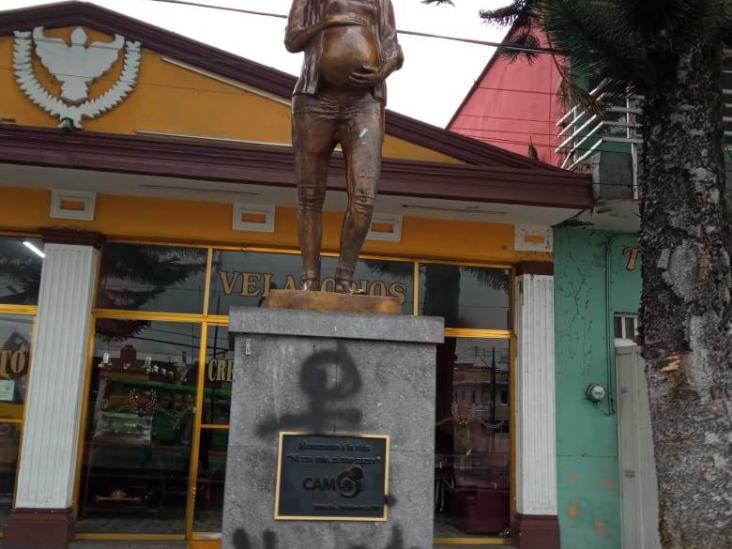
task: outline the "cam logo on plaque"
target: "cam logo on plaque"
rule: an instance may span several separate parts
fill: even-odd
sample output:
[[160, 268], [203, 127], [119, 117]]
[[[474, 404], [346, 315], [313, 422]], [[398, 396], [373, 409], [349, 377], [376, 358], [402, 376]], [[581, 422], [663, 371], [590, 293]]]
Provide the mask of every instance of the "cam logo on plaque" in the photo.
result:
[[356, 521], [387, 521], [387, 513], [389, 435], [360, 435], [346, 436], [280, 432], [278, 454], [275, 502], [275, 520], [333, 520]]

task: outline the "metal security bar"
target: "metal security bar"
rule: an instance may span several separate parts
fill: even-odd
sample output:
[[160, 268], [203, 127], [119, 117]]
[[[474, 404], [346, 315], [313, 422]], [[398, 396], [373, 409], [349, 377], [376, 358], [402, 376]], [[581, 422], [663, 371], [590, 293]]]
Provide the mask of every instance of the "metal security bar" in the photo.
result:
[[562, 168], [573, 170], [577, 170], [591, 163], [598, 152], [610, 148], [608, 144], [622, 144], [613, 146], [616, 150], [626, 145], [632, 160], [632, 178], [633, 198], [638, 198], [638, 149], [642, 143], [641, 126], [637, 120], [641, 112], [639, 106], [640, 98], [631, 96], [623, 99], [614, 98], [605, 91], [606, 83], [604, 82], [589, 92], [599, 103], [605, 103], [605, 116], [602, 117], [589, 109], [576, 106], [569, 110], [557, 123], [559, 137], [563, 139], [554, 152], [565, 156]]
[[[606, 82], [604, 81], [589, 93], [599, 102], [605, 104], [605, 117], [600, 117], [591, 110], [577, 105], [570, 109], [557, 123], [559, 136], [563, 140], [554, 152], [564, 156], [562, 168], [573, 170], [591, 170], [597, 162], [598, 153], [607, 151], [628, 153], [631, 158], [631, 167], [633, 198], [638, 200], [638, 178], [639, 154], [642, 143], [642, 126], [639, 120], [641, 113], [640, 104], [643, 97], [630, 95], [625, 98], [613, 98], [606, 91]], [[732, 50], [725, 50], [722, 80], [724, 105], [723, 118], [728, 180], [732, 180]]]

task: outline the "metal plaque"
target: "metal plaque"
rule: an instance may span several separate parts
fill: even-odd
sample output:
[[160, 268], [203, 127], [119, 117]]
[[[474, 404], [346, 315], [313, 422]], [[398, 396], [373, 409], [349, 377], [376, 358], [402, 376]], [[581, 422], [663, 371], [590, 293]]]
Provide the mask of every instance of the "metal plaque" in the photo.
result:
[[275, 520], [331, 520], [386, 521], [387, 515], [389, 437], [385, 435], [365, 435], [343, 436], [315, 435], [300, 433], [280, 432], [275, 501]]

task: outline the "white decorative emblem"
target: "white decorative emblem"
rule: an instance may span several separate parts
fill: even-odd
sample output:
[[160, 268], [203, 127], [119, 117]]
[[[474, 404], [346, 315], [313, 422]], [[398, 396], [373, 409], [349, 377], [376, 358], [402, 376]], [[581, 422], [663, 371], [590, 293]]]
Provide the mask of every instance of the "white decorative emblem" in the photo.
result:
[[[16, 31], [13, 58], [15, 76], [21, 88], [27, 97], [50, 114], [60, 119], [60, 126], [81, 128], [81, 117], [93, 118], [112, 109], [124, 100], [134, 88], [138, 77], [141, 57], [140, 42], [125, 41], [123, 36], [116, 34], [113, 42], [93, 42], [86, 47], [87, 35], [83, 28], [77, 27], [72, 33], [70, 46], [63, 39], [44, 36], [44, 28], [40, 26], [31, 31]], [[123, 48], [125, 49], [124, 65], [119, 78], [113, 87], [97, 98], [89, 100], [89, 86], [109, 71], [118, 59]], [[42, 65], [61, 83], [61, 98], [54, 97], [39, 82], [33, 70], [33, 44]]]

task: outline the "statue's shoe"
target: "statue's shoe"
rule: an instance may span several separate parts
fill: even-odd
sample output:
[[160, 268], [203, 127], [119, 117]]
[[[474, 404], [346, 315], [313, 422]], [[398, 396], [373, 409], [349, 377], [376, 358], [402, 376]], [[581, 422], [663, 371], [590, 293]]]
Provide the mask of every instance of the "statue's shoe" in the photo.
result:
[[307, 279], [303, 281], [302, 291], [320, 291], [320, 279]]
[[335, 279], [335, 292], [341, 294], [360, 295], [364, 295], [367, 293], [363, 289], [356, 284], [353, 280], [349, 279]]

